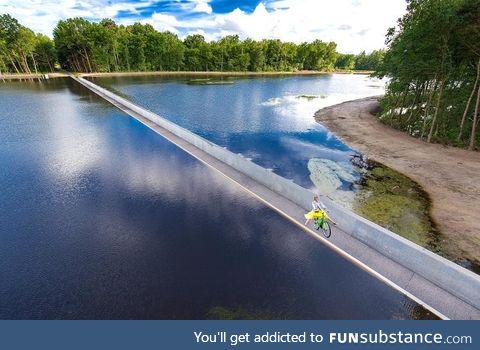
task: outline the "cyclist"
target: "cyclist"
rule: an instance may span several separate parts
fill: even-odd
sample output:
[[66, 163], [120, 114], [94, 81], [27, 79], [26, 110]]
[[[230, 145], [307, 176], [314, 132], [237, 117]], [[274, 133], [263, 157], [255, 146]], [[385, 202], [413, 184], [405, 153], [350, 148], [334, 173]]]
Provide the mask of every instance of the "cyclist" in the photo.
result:
[[[312, 210], [304, 215], [306, 219], [305, 224], [303, 225], [307, 226], [311, 220], [315, 219], [320, 213], [323, 209], [323, 211], [327, 211], [327, 209], [323, 202], [320, 199], [318, 195], [314, 195], [312, 203]], [[336, 226], [336, 222], [331, 219], [329, 220]]]

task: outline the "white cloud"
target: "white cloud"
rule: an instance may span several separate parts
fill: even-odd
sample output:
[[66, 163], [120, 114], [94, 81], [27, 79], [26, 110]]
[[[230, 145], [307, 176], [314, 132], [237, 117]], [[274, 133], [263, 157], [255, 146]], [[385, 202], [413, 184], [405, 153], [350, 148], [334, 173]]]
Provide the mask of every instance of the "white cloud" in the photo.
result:
[[[228, 34], [237, 34], [242, 38], [250, 37], [255, 39], [276, 38], [286, 41], [300, 42], [318, 39], [325, 41], [335, 41], [338, 45], [338, 50], [342, 52], [358, 52], [364, 50], [369, 51], [383, 47], [385, 34], [388, 28], [396, 24], [396, 19], [404, 14], [406, 5], [405, 0], [331, 0], [327, 1], [309, 0], [277, 0], [261, 3], [250, 13], [237, 9], [225, 14], [214, 14], [209, 0], [174, 1], [170, 5], [175, 12], [164, 13], [156, 12], [149, 18], [142, 18], [139, 11], [161, 0], [142, 0], [134, 4], [128, 1], [86, 0], [67, 0], [60, 3], [53, 0], [0, 0], [0, 13], [9, 13], [22, 23], [36, 31], [51, 35], [54, 27], [59, 19], [80, 16], [98, 20], [105, 17], [115, 17], [123, 10], [135, 15], [127, 19], [118, 19], [119, 23], [130, 24], [136, 20], [143, 23], [149, 23], [159, 30], [168, 30], [183, 36], [193, 33], [205, 33], [206, 40], [213, 40]], [[196, 14], [192, 16], [184, 16], [188, 14]]]
[[155, 0], [141, 0], [135, 3], [124, 1], [90, 0], [64, 0], [60, 1], [54, 0], [0, 0], [0, 14], [7, 13], [18, 19], [20, 23], [30, 28], [36, 32], [51, 36], [54, 28], [59, 20], [75, 17], [85, 17], [90, 19], [99, 20], [103, 18], [111, 18], [117, 16], [122, 10], [133, 14], [140, 15], [139, 10], [152, 5]]
[[194, 4], [194, 5], [192, 9], [193, 12], [207, 13], [208, 14], [212, 13], [212, 9], [210, 5], [209, 6], [208, 1], [196, 0], [191, 2]]
[[159, 13], [154, 13], [151, 18], [151, 20], [145, 20], [140, 22], [144, 23], [148, 23], [152, 25], [153, 27], [159, 31], [169, 31], [173, 33], [178, 34], [179, 33], [176, 27], [180, 26], [181, 24], [176, 18], [176, 17], [171, 15]]
[[250, 37], [254, 39], [275, 38], [298, 43], [318, 39], [325, 41], [336, 41], [339, 51], [357, 53], [363, 50], [369, 51], [383, 47], [387, 29], [396, 24], [396, 20], [404, 14], [406, 5], [405, 0], [341, 0], [329, 1], [307, 0], [280, 0], [267, 3], [260, 3], [253, 12], [247, 13], [238, 8], [226, 14], [207, 14], [188, 21], [179, 20], [175, 27], [185, 35], [201, 32], [206, 32], [205, 36], [207, 40], [215, 40], [225, 35], [232, 34], [238, 34], [242, 38]]
[[397, 18], [403, 15], [405, 8], [405, 0], [370, 0], [361, 2], [356, 6], [349, 0], [322, 1], [312, 0], [281, 0], [268, 4], [268, 10], [261, 2], [252, 14], [248, 14], [238, 9], [228, 14], [216, 16], [215, 21], [219, 30], [225, 30], [239, 33], [243, 36], [251, 37], [256, 39], [267, 38], [279, 38], [283, 40], [296, 42], [311, 41], [317, 39], [337, 42], [340, 51], [349, 52], [358, 52], [364, 49], [368, 51], [382, 47], [384, 43], [384, 37], [388, 27], [395, 25]]
[[177, 9], [179, 12], [188, 13], [200, 13], [211, 14], [212, 12], [212, 8], [209, 4], [210, 0], [182, 0], [184, 1], [177, 0], [173, 0], [176, 1], [171, 4], [173, 8]]

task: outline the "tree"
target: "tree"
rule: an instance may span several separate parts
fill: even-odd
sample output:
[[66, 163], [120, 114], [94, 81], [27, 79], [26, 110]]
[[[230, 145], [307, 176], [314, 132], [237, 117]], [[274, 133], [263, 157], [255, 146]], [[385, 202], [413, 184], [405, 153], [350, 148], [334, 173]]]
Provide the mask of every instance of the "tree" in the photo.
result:
[[29, 73], [41, 71], [45, 71], [53, 69], [55, 59], [55, 53], [52, 41], [47, 37], [40, 34], [36, 34], [28, 28], [23, 26], [14, 18], [8, 15], [0, 15], [0, 70], [9, 71], [14, 71], [18, 73]]
[[299, 48], [298, 53], [301, 65], [303, 69], [310, 70], [324, 70], [328, 71], [334, 69], [337, 58], [336, 45], [334, 42], [326, 43], [316, 39], [313, 43], [302, 43]]
[[249, 66], [248, 70], [251, 71], [256, 72], [265, 70], [266, 58], [266, 52], [265, 47], [262, 42], [255, 41], [251, 39], [246, 39], [244, 43], [245, 48], [248, 53], [249, 57]]
[[354, 69], [358, 70], [362, 70], [371, 71], [375, 70], [379, 67], [383, 60], [384, 54], [384, 50], [373, 50], [370, 54], [366, 54], [365, 51], [361, 52], [360, 54], [355, 57]]
[[7, 71], [8, 63], [8, 51], [6, 43], [4, 39], [0, 39], [0, 74], [2, 74], [2, 71]]
[[82, 18], [73, 18], [59, 21], [53, 32], [55, 46], [57, 50], [59, 63], [63, 68], [74, 71], [83, 72], [92, 72], [94, 67], [91, 61], [93, 42], [91, 36], [95, 33], [91, 29], [92, 24], [88, 21]]
[[21, 37], [22, 27], [16, 19], [7, 14], [0, 16], [0, 39], [3, 43], [3, 52], [4, 60], [8, 62], [7, 65], [12, 66], [17, 73], [21, 71], [27, 73], [29, 72], [29, 68], [24, 59], [23, 52], [18, 52], [19, 49], [22, 49], [20, 41]]
[[[160, 63], [159, 70], [170, 70], [175, 71], [183, 69], [183, 63], [185, 55], [185, 49], [182, 42], [175, 34], [168, 32], [159, 33], [159, 41], [161, 49], [158, 58]], [[210, 60], [211, 62], [211, 58], [207, 56]]]
[[[0, 19], [0, 70], [23, 72], [53, 70], [57, 63], [65, 70], [80, 72], [143, 71], [181, 70], [204, 71], [289, 71], [301, 69], [330, 71], [335, 68], [337, 60], [336, 44], [332, 42], [328, 43], [317, 40], [311, 43], [296, 44], [275, 39], [256, 41], [251, 39], [241, 40], [238, 35], [228, 35], [215, 41], [207, 42], [203, 36], [198, 34], [189, 35], [182, 41], [175, 34], [168, 32], [159, 32], [150, 24], [135, 23], [127, 26], [117, 24], [111, 19], [103, 19], [99, 22], [92, 22], [82, 18], [71, 18], [59, 21], [53, 32], [53, 42], [43, 35], [37, 35], [10, 16], [4, 14]], [[351, 69], [351, 62], [342, 66]]]
[[187, 36], [184, 41], [185, 49], [185, 65], [187, 70], [194, 71], [209, 71], [209, 63], [210, 54], [209, 45], [205, 41], [205, 39], [202, 35], [196, 34]]
[[352, 70], [355, 68], [355, 62], [356, 62], [354, 54], [339, 54], [335, 63], [335, 67], [339, 69]]
[[[387, 124], [406, 131], [415, 136], [426, 137], [427, 142], [439, 142], [466, 145], [473, 150], [478, 139], [478, 116], [480, 97], [478, 93], [480, 82], [480, 0], [408, 0], [407, 14], [398, 21], [397, 28], [392, 28], [388, 31], [386, 41], [388, 48], [376, 71], [377, 76], [390, 78], [385, 97], [381, 100], [382, 108], [381, 119]], [[357, 60], [357, 65], [365, 66], [368, 62], [367, 55], [361, 55]], [[465, 135], [465, 130], [470, 130], [469, 135]]]
[[53, 43], [51, 39], [46, 36], [41, 34], [37, 34], [36, 39], [36, 43], [35, 47], [34, 54], [36, 58], [39, 70], [43, 72], [50, 72], [54, 71], [55, 64], [56, 60], [56, 56], [57, 54]]

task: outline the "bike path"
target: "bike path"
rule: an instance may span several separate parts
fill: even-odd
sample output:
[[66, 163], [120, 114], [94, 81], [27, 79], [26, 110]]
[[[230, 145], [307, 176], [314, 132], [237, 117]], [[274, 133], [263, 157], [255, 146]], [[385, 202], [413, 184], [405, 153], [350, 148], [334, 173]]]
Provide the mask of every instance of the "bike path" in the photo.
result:
[[288, 199], [269, 189], [184, 140], [139, 114], [117, 100], [115, 100], [77, 79], [72, 77], [83, 85], [179, 147], [203, 163], [235, 183], [263, 203], [277, 212], [301, 229], [304, 233], [313, 237], [355, 265], [438, 316], [445, 319], [480, 319], [480, 311], [467, 303], [396, 262], [354, 238], [347, 233], [337, 228], [333, 228], [331, 237], [326, 239], [309, 227], [303, 225], [304, 220], [303, 215], [307, 209], [300, 207]]

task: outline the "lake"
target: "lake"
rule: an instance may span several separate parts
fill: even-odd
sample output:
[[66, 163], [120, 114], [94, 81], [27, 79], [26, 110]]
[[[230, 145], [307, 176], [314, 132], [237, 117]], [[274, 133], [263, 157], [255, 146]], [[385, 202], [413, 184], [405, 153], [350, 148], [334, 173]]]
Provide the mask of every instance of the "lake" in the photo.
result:
[[429, 312], [333, 252], [248, 194], [239, 187], [193, 158], [134, 119], [124, 114], [70, 79], [54, 79], [43, 82], [10, 82], [0, 85], [0, 185], [2, 196], [0, 202], [0, 319], [199, 319], [224, 317], [290, 319], [374, 319], [435, 318]]
[[305, 187], [319, 190], [321, 194], [333, 194], [340, 200], [345, 197], [345, 193], [354, 189], [354, 183], [360, 179], [360, 171], [350, 163], [350, 156], [356, 152], [345, 144], [314, 119], [313, 115], [320, 108], [350, 100], [384, 93], [384, 82], [364, 75], [329, 74], [312, 76], [253, 76], [247, 77], [189, 76], [177, 77], [155, 76], [131, 76], [91, 78], [94, 82], [115, 92], [148, 109], [234, 152], [241, 154], [262, 166]]

